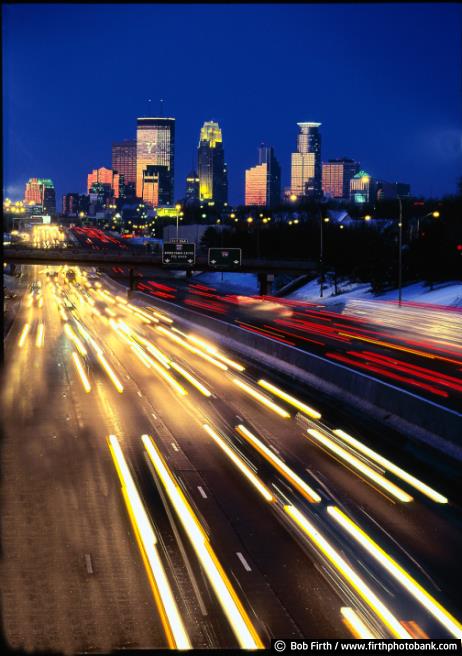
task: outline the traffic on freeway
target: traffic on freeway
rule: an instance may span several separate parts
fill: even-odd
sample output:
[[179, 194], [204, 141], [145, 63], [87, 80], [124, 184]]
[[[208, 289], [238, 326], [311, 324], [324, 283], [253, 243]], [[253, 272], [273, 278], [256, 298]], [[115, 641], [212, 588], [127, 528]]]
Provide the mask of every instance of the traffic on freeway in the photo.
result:
[[[462, 638], [460, 587], [454, 572], [462, 548], [459, 475], [452, 464], [412, 450], [339, 411], [315, 392], [227, 350], [156, 307], [155, 295], [169, 285], [144, 283], [154, 293], [143, 301], [126, 295], [105, 277], [77, 267], [22, 267], [28, 285], [5, 341], [5, 385], [2, 399], [6, 437], [3, 453], [4, 491], [4, 626], [10, 645], [76, 651], [121, 648], [264, 648], [276, 637]], [[317, 338], [333, 355], [353, 358], [390, 373], [408, 366], [413, 380], [446, 393], [445, 402], [457, 397], [458, 338], [455, 334], [432, 346], [434, 357], [428, 366], [416, 365], [422, 346], [371, 331], [365, 322], [279, 301], [270, 319], [239, 321], [250, 329], [270, 331], [283, 339]], [[190, 284], [186, 290], [170, 292], [178, 302], [218, 303], [204, 288]], [[273, 299], [251, 299], [248, 306], [273, 304]], [[334, 352], [331, 345], [340, 338], [350, 341]], [[221, 299], [223, 307], [242, 305]], [[395, 356], [377, 355], [393, 349]]]

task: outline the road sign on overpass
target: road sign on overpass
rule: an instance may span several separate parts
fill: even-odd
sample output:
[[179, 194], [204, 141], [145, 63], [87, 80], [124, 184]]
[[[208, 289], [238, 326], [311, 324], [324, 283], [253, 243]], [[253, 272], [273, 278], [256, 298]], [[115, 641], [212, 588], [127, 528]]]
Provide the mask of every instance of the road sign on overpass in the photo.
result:
[[242, 248], [230, 248], [226, 249], [218, 248], [209, 248], [208, 253], [208, 262], [209, 266], [218, 267], [240, 267], [242, 263]]
[[175, 242], [166, 242], [163, 244], [162, 257], [162, 264], [178, 264], [193, 265], [195, 262], [195, 244], [187, 243], [179, 243]]

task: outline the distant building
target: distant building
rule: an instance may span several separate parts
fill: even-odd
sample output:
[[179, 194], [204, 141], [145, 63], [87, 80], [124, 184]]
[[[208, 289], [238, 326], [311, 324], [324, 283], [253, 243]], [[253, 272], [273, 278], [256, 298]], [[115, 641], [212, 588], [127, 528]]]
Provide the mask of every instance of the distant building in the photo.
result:
[[336, 199], [349, 200], [350, 196], [350, 181], [360, 168], [360, 164], [351, 159], [343, 158], [341, 159], [331, 159], [326, 163], [322, 163], [322, 190], [325, 197]]
[[210, 121], [204, 123], [201, 129], [198, 150], [198, 166], [199, 188], [200, 201], [208, 202], [212, 202], [218, 205], [225, 205], [228, 200], [228, 189], [227, 168], [224, 157], [224, 153], [222, 139], [222, 132], [217, 122]]
[[256, 205], [270, 207], [277, 205], [281, 199], [281, 171], [280, 166], [276, 158], [272, 147], [261, 144], [259, 148], [259, 164], [245, 171], [245, 205]]
[[[173, 204], [174, 186], [174, 155], [175, 133], [175, 118], [144, 117], [137, 120], [136, 159], [136, 196], [147, 202], [151, 202], [148, 198], [154, 198], [157, 194], [157, 203], [169, 205]], [[158, 191], [154, 191], [152, 176], [157, 176]], [[146, 198], [143, 193], [147, 194]]]
[[365, 170], [359, 170], [350, 181], [350, 201], [357, 203], [367, 203], [375, 201], [375, 184], [373, 179]]
[[200, 188], [200, 184], [199, 177], [196, 171], [191, 171], [188, 175], [186, 179], [186, 190], [184, 200], [185, 205], [190, 206], [195, 205], [199, 203]]
[[79, 212], [80, 196], [78, 193], [71, 193], [73, 192], [63, 195], [62, 200], [62, 214], [65, 216], [77, 216]]
[[376, 186], [376, 199], [381, 200], [396, 199], [399, 197], [410, 197], [410, 185], [405, 183], [395, 182], [394, 183], [383, 181], [377, 181]]
[[297, 152], [292, 153], [291, 162], [291, 194], [298, 197], [315, 198], [320, 198], [322, 194], [321, 138], [319, 128], [322, 123], [308, 122], [297, 123], [300, 132], [297, 136]]
[[116, 142], [112, 144], [112, 170], [123, 176], [125, 185], [136, 185], [136, 140], [125, 140], [121, 142]]
[[121, 179], [120, 174], [115, 172], [111, 169], [108, 169], [104, 167], [102, 167], [93, 170], [87, 177], [87, 192], [90, 193], [91, 187], [95, 184], [109, 185], [112, 190], [114, 198], [120, 198], [120, 193]]
[[24, 200], [26, 205], [32, 203], [35, 205], [40, 206], [43, 213], [50, 215], [56, 215], [56, 198], [54, 185], [51, 179], [32, 178], [26, 183]]

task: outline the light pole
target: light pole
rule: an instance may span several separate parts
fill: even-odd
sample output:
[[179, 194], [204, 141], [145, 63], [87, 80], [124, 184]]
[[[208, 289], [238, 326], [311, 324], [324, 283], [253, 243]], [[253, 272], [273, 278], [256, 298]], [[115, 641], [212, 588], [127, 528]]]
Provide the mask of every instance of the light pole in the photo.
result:
[[398, 303], [401, 308], [402, 301], [402, 244], [403, 222], [402, 204], [402, 200], [398, 195], [399, 209], [399, 220], [398, 225], [399, 229], [398, 244], [399, 255], [398, 260]]
[[319, 259], [320, 269], [320, 297], [323, 298], [323, 285], [324, 281], [323, 268], [324, 244], [323, 229], [323, 223], [329, 223], [329, 218], [327, 217], [323, 219], [321, 211], [320, 218], [320, 255]]
[[181, 206], [182, 205], [178, 204], [175, 206], [176, 212], [176, 239], [178, 243], [179, 235], [179, 216], [181, 208]]
[[[402, 199], [398, 195], [399, 209], [399, 221], [398, 225], [399, 229], [398, 244], [399, 253], [398, 262], [398, 304], [400, 308], [402, 304], [402, 253], [403, 221]], [[420, 226], [420, 220], [424, 219], [429, 216], [432, 216], [433, 218], [437, 218], [441, 215], [438, 211], [434, 211], [426, 214], [424, 217], [418, 218], [417, 229], [417, 236], [419, 236]]]

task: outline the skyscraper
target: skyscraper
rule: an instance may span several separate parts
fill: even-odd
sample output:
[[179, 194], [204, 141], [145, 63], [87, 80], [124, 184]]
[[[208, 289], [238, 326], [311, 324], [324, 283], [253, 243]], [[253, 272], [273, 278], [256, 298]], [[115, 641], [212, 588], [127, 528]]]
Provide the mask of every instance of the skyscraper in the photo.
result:
[[[143, 196], [143, 174], [149, 166], [156, 167], [159, 189], [157, 202], [161, 205], [173, 205], [174, 184], [174, 158], [175, 118], [152, 118], [144, 117], [137, 119], [136, 162], [136, 196], [147, 201]], [[152, 177], [153, 171], [151, 167], [148, 177]], [[146, 186], [146, 194], [150, 187]]]
[[26, 184], [25, 191], [25, 195], [24, 199], [27, 204], [33, 203], [35, 205], [39, 205], [44, 213], [51, 215], [56, 214], [56, 200], [54, 184], [51, 179], [31, 178]]
[[63, 195], [62, 202], [62, 214], [66, 216], [77, 216], [79, 212], [79, 207], [80, 197], [78, 193], [71, 192]]
[[224, 158], [224, 153], [222, 139], [222, 132], [217, 122], [210, 121], [204, 123], [200, 133], [200, 139], [198, 149], [198, 167], [199, 187], [200, 201], [206, 201], [213, 202], [220, 205], [227, 203], [228, 197], [228, 185], [226, 164]]
[[309, 122], [297, 123], [300, 132], [297, 136], [297, 152], [292, 153], [291, 162], [291, 193], [299, 197], [320, 198], [322, 194], [321, 140], [319, 129], [321, 123]]
[[245, 179], [245, 205], [259, 205], [269, 207], [276, 205], [280, 202], [281, 192], [281, 170], [272, 147], [261, 144], [259, 148], [259, 164], [250, 169], [246, 170]]
[[355, 174], [359, 171], [360, 165], [351, 159], [343, 158], [339, 159], [331, 159], [326, 163], [322, 163], [322, 189], [324, 196], [333, 198], [350, 200], [350, 181]]
[[124, 177], [125, 185], [130, 184], [136, 184], [136, 140], [125, 140], [121, 142], [116, 142], [112, 144], [112, 170]]

